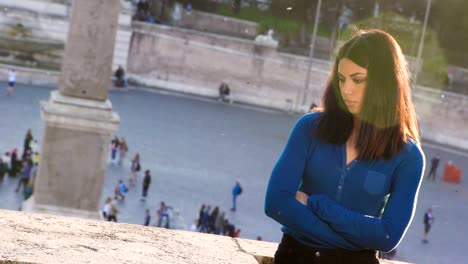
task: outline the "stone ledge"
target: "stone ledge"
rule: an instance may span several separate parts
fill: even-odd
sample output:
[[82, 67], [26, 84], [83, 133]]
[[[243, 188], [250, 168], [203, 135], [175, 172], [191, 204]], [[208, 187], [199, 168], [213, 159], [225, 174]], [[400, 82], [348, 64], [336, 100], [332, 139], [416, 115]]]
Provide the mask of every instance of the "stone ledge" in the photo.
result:
[[[124, 263], [179, 263], [202, 264], [216, 263], [243, 264], [272, 263], [272, 257], [277, 247], [276, 243], [243, 239], [234, 239], [229, 237], [191, 232], [170, 230], [159, 228], [66, 217], [4, 210], [0, 210], [0, 220], [2, 243], [0, 250], [0, 263], [111, 263], [115, 264]], [[380, 262], [389, 264], [398, 262]]]

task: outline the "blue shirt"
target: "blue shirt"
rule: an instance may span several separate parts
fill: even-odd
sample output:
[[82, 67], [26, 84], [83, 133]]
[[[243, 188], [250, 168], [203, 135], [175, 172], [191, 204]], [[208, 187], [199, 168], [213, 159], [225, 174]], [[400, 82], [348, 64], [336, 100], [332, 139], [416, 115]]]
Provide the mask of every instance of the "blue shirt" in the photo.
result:
[[[312, 133], [316, 126], [320, 112], [304, 115], [296, 124], [284, 149], [273, 169], [267, 190], [265, 204], [265, 213], [284, 226], [282, 230], [304, 244], [318, 248], [340, 248], [352, 250], [373, 249], [383, 251], [390, 251], [396, 247], [404, 235], [413, 217], [425, 165], [424, 155], [418, 143], [410, 139], [402, 151], [390, 160], [361, 161], [355, 160], [346, 167], [346, 144], [338, 145], [320, 142]], [[294, 198], [298, 190], [310, 195], [306, 207]]]
[[237, 196], [240, 188], [241, 188], [240, 184], [238, 183], [236, 183], [232, 190], [232, 194], [233, 196]]

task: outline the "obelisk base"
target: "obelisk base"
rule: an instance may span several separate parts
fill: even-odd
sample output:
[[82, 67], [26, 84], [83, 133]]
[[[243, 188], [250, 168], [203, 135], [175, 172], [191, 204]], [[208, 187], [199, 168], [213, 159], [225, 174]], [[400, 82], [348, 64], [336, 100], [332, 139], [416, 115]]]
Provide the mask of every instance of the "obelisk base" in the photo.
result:
[[28, 211], [89, 218], [95, 219], [99, 217], [99, 210], [108, 158], [110, 135], [117, 130], [120, 120], [119, 116], [113, 111], [109, 100], [102, 102], [61, 95], [59, 91], [52, 91], [49, 102], [41, 102], [41, 114], [45, 124], [45, 129], [40, 152], [41, 156], [37, 176], [34, 183], [33, 198], [23, 203], [23, 210]]

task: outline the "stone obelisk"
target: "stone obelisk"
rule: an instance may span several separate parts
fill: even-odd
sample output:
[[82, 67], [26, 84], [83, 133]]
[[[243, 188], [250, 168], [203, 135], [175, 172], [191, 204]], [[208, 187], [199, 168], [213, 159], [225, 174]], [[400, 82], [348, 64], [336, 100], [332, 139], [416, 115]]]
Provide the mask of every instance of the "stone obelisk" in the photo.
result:
[[58, 90], [52, 92], [49, 101], [41, 103], [41, 116], [45, 123], [45, 129], [41, 147], [41, 158], [32, 197], [23, 203], [22, 209], [26, 211], [90, 218], [99, 218], [99, 204], [102, 192], [106, 168], [109, 141], [112, 133], [118, 129], [120, 118], [112, 109], [112, 105], [108, 99], [108, 91], [111, 85], [113, 55], [120, 9], [120, 0], [73, 0], [70, 25]]

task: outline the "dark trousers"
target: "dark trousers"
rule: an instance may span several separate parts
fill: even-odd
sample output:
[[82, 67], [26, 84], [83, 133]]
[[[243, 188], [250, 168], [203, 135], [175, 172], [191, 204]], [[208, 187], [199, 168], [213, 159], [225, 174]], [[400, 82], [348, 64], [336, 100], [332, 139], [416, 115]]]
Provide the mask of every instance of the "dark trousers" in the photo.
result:
[[287, 234], [284, 234], [275, 255], [274, 263], [277, 264], [378, 264], [377, 252], [373, 250], [352, 251], [343, 249], [325, 249], [313, 248], [302, 244]]
[[147, 193], [148, 191], [149, 185], [143, 185], [142, 192], [142, 197], [146, 198], [147, 197]]
[[428, 180], [432, 179], [432, 181], [435, 181], [436, 176], [436, 172], [437, 168], [431, 167], [428, 177]]

